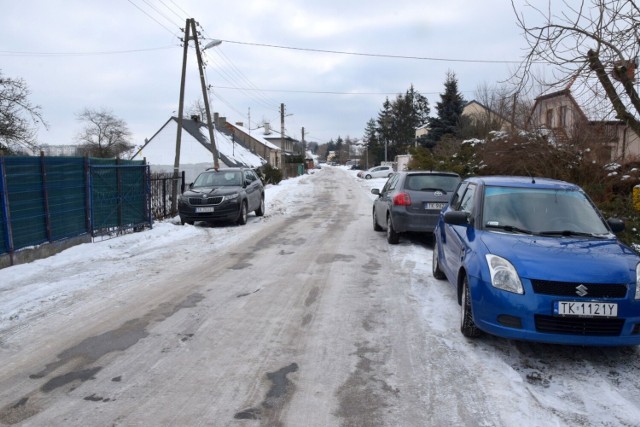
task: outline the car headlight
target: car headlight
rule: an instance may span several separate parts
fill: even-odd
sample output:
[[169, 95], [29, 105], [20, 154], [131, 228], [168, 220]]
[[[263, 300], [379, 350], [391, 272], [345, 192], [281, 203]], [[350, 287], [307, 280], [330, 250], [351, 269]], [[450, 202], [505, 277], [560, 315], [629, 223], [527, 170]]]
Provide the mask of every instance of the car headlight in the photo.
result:
[[640, 263], [636, 265], [636, 280], [635, 295], [635, 299], [638, 300], [640, 299]]
[[232, 193], [234, 194], [229, 194], [224, 196], [223, 200], [226, 201], [231, 201], [235, 200], [239, 198], [239, 193]]
[[491, 283], [493, 287], [518, 294], [524, 294], [524, 290], [519, 277], [514, 267], [510, 262], [503, 258], [495, 255], [487, 254], [486, 259], [488, 264], [491, 277]]

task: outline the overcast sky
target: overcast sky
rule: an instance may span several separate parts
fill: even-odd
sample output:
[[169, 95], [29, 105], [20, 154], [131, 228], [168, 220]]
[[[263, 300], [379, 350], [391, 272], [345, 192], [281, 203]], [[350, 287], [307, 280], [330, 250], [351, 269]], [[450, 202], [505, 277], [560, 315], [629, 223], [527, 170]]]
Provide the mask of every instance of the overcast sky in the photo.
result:
[[[464, 99], [473, 100], [479, 84], [493, 85], [507, 78], [523, 54], [524, 40], [516, 25], [510, 1], [504, 0], [384, 0], [326, 0], [321, 2], [289, 0], [204, 1], [186, 0], [27, 0], [15, 2], [4, 0], [0, 12], [0, 69], [5, 76], [24, 78], [31, 92], [30, 101], [41, 106], [43, 115], [50, 126], [38, 132], [39, 142], [53, 145], [73, 143], [82, 126], [75, 116], [85, 108], [106, 108], [128, 123], [136, 146], [152, 136], [178, 108], [182, 54], [179, 37], [188, 17], [200, 22], [202, 46], [214, 39], [224, 40], [221, 45], [206, 50], [206, 79], [212, 87], [212, 109], [229, 120], [254, 127], [268, 120], [275, 129], [280, 128], [279, 105], [286, 105], [285, 133], [300, 140], [303, 126], [306, 140], [322, 143], [340, 137], [361, 138], [368, 119], [377, 117], [384, 100], [405, 92], [411, 84], [429, 100], [433, 116], [448, 70], [456, 72]], [[195, 51], [189, 50], [185, 103], [187, 107], [202, 98]]]

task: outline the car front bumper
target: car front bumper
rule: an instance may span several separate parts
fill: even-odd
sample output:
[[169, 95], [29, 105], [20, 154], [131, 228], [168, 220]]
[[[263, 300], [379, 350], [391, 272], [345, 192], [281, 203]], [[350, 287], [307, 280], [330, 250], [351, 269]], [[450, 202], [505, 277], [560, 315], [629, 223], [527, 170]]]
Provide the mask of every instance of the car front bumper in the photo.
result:
[[[511, 339], [560, 344], [598, 346], [623, 346], [640, 344], [640, 301], [633, 300], [628, 297], [622, 298], [594, 299], [566, 296], [556, 296], [534, 293], [530, 280], [521, 279], [525, 290], [524, 296], [497, 289], [487, 282], [475, 277], [469, 277], [473, 317], [478, 328], [490, 334]], [[594, 317], [560, 316], [554, 314], [554, 301], [595, 302], [617, 303], [618, 315], [615, 317]]]

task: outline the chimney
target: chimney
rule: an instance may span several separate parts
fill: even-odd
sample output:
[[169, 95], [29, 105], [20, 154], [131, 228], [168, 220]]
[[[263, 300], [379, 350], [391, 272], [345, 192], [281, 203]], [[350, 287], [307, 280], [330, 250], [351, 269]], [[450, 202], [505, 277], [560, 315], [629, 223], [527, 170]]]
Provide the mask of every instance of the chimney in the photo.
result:
[[243, 127], [243, 122], [236, 122], [235, 124], [240, 127]]
[[198, 115], [191, 115], [191, 120], [193, 120], [195, 122], [199, 122], [200, 120], [200, 116]]
[[270, 128], [270, 123], [266, 122], [264, 124], [264, 135], [269, 135], [271, 133]]

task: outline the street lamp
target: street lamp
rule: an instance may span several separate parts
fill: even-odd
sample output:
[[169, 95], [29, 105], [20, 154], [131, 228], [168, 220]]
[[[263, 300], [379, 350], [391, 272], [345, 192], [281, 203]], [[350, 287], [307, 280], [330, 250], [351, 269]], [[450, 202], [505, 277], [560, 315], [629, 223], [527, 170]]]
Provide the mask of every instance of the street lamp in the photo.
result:
[[220, 45], [223, 42], [220, 40], [215, 39], [213, 40], [204, 46], [203, 51], [216, 46]]

